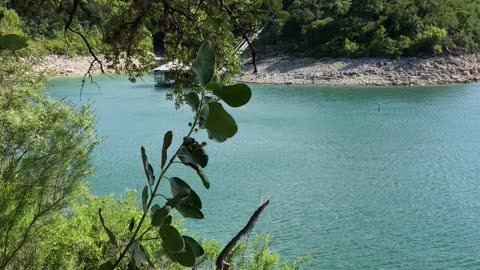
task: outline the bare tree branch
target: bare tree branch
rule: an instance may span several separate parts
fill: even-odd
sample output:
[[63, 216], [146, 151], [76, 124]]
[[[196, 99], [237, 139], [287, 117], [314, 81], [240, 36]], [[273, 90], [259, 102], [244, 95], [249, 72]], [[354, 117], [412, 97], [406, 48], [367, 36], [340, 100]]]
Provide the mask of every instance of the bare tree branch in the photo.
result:
[[253, 74], [255, 74], [259, 71], [257, 71], [256, 58], [256, 50], [246, 32], [244, 28], [241, 26], [233, 12], [230, 8], [225, 2], [224, 0], [218, 0], [223, 9], [226, 11], [230, 18], [234, 26], [239, 30], [241, 34], [243, 39], [245, 39], [251, 52], [252, 60], [252, 64], [254, 69]]
[[248, 234], [253, 228], [256, 222], [261, 214], [269, 204], [269, 200], [267, 200], [255, 211], [248, 222], [242, 230], [229, 242], [221, 252], [217, 258], [216, 263], [217, 270], [227, 270], [229, 266], [225, 260], [228, 255], [237, 244], [240, 239], [244, 236]]

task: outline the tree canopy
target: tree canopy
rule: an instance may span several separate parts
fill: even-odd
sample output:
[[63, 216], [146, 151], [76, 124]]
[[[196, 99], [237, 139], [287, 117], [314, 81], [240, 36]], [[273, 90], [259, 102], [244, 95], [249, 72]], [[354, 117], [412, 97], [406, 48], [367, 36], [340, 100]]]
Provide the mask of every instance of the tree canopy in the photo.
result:
[[263, 43], [271, 45], [280, 45], [291, 51], [309, 54], [317, 56], [348, 56], [352, 57], [367, 56], [383, 56], [396, 57], [421, 53], [445, 53], [478, 49], [480, 42], [480, 2], [473, 0], [292, 0], [285, 3], [291, 16], [287, 21], [275, 20], [268, 34]]

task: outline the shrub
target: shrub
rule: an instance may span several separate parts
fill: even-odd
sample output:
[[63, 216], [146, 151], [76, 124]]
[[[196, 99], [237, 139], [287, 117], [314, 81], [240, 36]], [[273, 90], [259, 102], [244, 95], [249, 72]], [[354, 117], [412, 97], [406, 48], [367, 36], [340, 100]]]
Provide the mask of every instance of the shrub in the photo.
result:
[[98, 142], [95, 137], [93, 115], [88, 107], [83, 107], [78, 110], [61, 101], [50, 100], [39, 91], [43, 86], [41, 77], [32, 75], [29, 67], [15, 62], [9, 52], [0, 53], [0, 109], [0, 244], [3, 248], [0, 252], [0, 269], [4, 269], [9, 265], [15, 265], [28, 262], [28, 253], [22, 252], [24, 248], [41, 241], [40, 234], [49, 226], [52, 216], [67, 205], [73, 192], [78, 188], [82, 179], [93, 173], [89, 157], [93, 148]]

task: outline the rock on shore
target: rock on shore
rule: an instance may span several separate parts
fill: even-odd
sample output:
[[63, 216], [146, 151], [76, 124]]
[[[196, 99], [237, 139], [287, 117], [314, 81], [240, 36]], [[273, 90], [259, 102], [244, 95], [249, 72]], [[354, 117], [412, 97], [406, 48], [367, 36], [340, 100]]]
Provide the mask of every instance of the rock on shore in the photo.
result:
[[397, 60], [373, 58], [347, 59], [321, 59], [278, 57], [262, 60], [257, 62], [258, 73], [251, 76], [252, 66], [248, 65], [245, 70], [247, 75], [237, 78], [240, 82], [251, 83], [274, 84], [315, 85], [338, 86], [369, 86], [398, 85], [434, 85], [464, 83], [480, 81], [480, 53], [455, 56], [443, 56], [426, 58], [408, 57]]

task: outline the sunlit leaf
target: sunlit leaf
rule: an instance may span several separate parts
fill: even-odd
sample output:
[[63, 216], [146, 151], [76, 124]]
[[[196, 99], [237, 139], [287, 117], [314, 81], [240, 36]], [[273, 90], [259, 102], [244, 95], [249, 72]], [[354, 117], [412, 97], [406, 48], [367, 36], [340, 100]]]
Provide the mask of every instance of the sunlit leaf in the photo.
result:
[[232, 116], [227, 112], [226, 112], [221, 104], [217, 102], [209, 102], [209, 109], [208, 118], [205, 126], [207, 130], [209, 137], [220, 142], [222, 142], [229, 138], [233, 137], [237, 132], [238, 128]]
[[223, 86], [216, 89], [212, 90], [214, 94], [220, 98], [231, 107], [239, 107], [244, 105], [248, 103], [251, 98], [252, 94], [249, 86], [242, 84], [237, 84], [233, 85]]
[[202, 43], [202, 44], [192, 65], [192, 69], [196, 74], [201, 85], [204, 86], [208, 84], [211, 81], [214, 74], [215, 62], [215, 51], [213, 45], [210, 41], [206, 41]]

